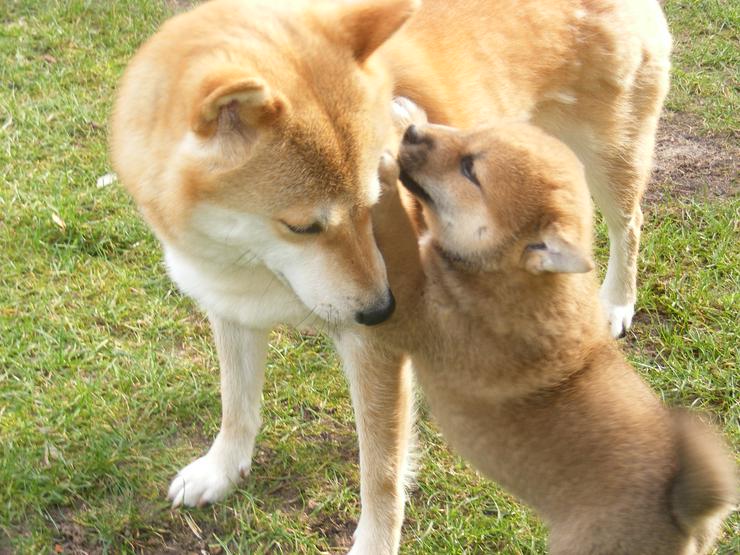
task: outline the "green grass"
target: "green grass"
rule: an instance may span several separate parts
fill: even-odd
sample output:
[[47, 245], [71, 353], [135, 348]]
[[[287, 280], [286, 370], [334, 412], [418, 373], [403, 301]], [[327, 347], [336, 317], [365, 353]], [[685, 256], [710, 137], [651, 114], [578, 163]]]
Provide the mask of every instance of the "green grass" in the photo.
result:
[[[96, 178], [108, 172], [105, 129], [114, 87], [131, 53], [168, 13], [165, 2], [3, 1], [0, 13], [0, 439], [0, 552], [49, 553], [57, 546], [70, 553], [70, 542], [96, 553], [162, 552], [164, 544], [186, 553], [210, 546], [215, 553], [328, 553], [347, 540], [358, 515], [356, 445], [346, 387], [337, 361], [327, 341], [279, 329], [272, 336], [262, 428], [253, 473], [241, 490], [216, 507], [171, 512], [164, 498], [168, 482], [180, 467], [206, 450], [219, 424], [218, 370], [205, 319], [166, 280], [157, 245], [120, 186], [96, 187]], [[641, 260], [640, 317], [625, 345], [637, 368], [667, 401], [712, 410], [736, 449], [740, 444], [737, 401], [739, 276], [738, 199], [678, 198], [647, 207]], [[404, 527], [403, 553], [543, 553], [544, 529], [530, 513], [451, 455], [425, 416], [421, 423], [421, 468]], [[708, 131], [737, 131], [738, 7], [733, 1], [668, 2], [668, 12], [677, 35], [674, 88], [668, 106], [698, 115]], [[740, 553], [740, 522], [731, 519], [719, 553]]]
[[707, 130], [736, 133], [740, 128], [740, 55], [740, 3], [733, 0], [669, 0], [666, 4], [666, 10], [674, 37], [674, 62], [672, 90], [666, 106], [671, 110], [689, 111], [699, 116]]

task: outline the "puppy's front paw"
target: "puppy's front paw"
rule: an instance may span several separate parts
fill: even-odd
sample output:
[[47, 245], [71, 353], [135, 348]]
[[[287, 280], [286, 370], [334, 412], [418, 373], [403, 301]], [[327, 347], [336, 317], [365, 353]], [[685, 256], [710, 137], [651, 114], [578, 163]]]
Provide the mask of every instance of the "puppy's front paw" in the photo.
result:
[[396, 183], [399, 177], [400, 169], [397, 161], [393, 155], [386, 150], [381, 156], [378, 169], [378, 175], [382, 190], [384, 194], [396, 190]]
[[175, 508], [181, 505], [199, 507], [220, 501], [235, 489], [239, 483], [249, 472], [249, 465], [240, 466], [211, 452], [204, 456], [192, 462], [180, 471], [172, 482], [169, 489], [168, 498], [172, 503], [172, 507]]
[[425, 111], [412, 101], [405, 97], [395, 97], [392, 103], [391, 111], [394, 124], [399, 134], [406, 130], [410, 125], [424, 125], [428, 123], [427, 117]]

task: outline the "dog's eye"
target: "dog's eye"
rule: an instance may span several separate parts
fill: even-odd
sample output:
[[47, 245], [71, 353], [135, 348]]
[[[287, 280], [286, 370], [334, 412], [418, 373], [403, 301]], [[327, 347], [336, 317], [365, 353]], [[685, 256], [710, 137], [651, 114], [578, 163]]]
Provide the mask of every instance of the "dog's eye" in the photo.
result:
[[288, 229], [292, 232], [296, 234], [317, 234], [322, 232], [323, 230], [321, 223], [315, 222], [306, 226], [295, 226], [281, 220], [281, 223]]
[[473, 156], [468, 155], [463, 157], [460, 162], [460, 170], [463, 176], [476, 185], [476, 186], [481, 187], [479, 180], [475, 174], [474, 167], [474, 160]]

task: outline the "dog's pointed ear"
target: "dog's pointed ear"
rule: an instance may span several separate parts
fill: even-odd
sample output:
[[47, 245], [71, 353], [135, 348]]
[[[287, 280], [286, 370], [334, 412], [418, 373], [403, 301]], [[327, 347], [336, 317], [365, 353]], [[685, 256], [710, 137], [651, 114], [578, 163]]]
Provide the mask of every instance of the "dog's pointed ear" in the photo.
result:
[[361, 0], [363, 1], [349, 3], [341, 8], [338, 24], [336, 30], [338, 39], [349, 45], [355, 58], [359, 63], [363, 62], [397, 31], [421, 5], [421, 0]]
[[522, 267], [532, 274], [540, 274], [545, 272], [554, 273], [585, 273], [594, 269], [594, 264], [589, 253], [585, 252], [578, 246], [564, 237], [564, 236], [556, 227], [542, 234], [540, 241], [532, 242], [525, 247], [522, 257]]
[[272, 91], [263, 79], [251, 75], [240, 67], [223, 67], [210, 72], [201, 82], [192, 105], [190, 119], [191, 129], [202, 138], [210, 137], [220, 132], [244, 132], [255, 131], [258, 127], [270, 125], [287, 110], [287, 101], [278, 93]]

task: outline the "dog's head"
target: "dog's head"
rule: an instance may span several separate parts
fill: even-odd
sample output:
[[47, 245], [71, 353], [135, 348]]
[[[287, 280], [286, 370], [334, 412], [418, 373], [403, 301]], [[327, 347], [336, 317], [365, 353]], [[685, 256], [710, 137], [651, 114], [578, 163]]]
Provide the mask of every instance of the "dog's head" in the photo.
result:
[[115, 169], [160, 239], [170, 247], [218, 265], [265, 265], [319, 316], [336, 321], [355, 320], [368, 325], [385, 320], [394, 309], [384, 264], [373, 238], [369, 211], [379, 195], [377, 169], [381, 151], [391, 129], [390, 109], [391, 82], [373, 53], [408, 19], [419, 0], [378, 0], [365, 2], [299, 3], [269, 7], [267, 3], [215, 0], [171, 20], [139, 51], [122, 80], [112, 122], [111, 147]]
[[523, 269], [531, 273], [556, 272], [577, 273], [590, 271], [593, 267], [590, 253], [592, 208], [582, 166], [575, 154], [559, 141], [530, 124], [513, 123], [467, 131], [436, 125], [411, 126], [405, 131], [399, 153], [400, 177], [405, 187], [422, 201], [430, 235], [437, 252], [454, 265], [472, 271]]

